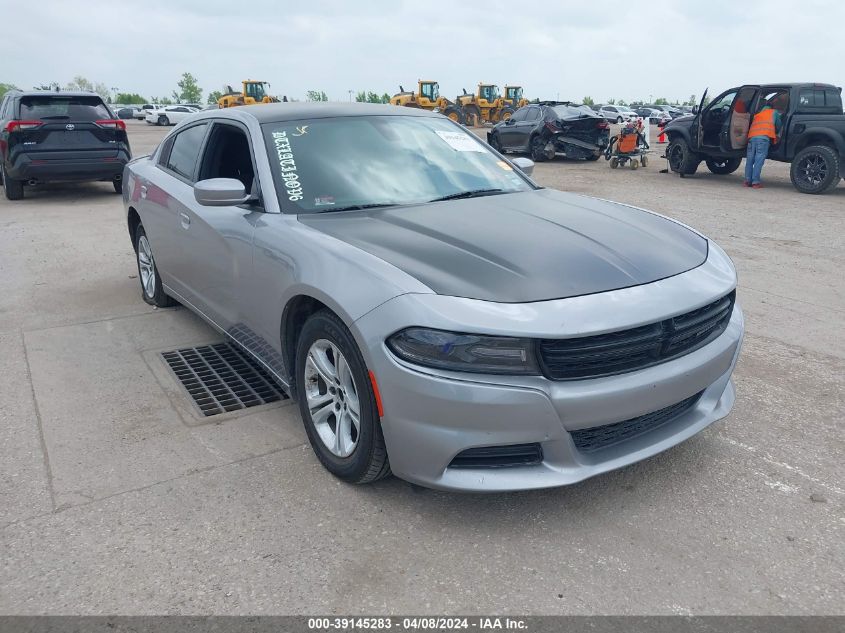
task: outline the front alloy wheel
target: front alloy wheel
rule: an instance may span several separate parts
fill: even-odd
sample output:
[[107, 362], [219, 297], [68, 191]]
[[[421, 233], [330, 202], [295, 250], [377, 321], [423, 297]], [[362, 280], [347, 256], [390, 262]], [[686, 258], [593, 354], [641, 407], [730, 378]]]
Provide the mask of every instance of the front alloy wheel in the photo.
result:
[[343, 458], [348, 457], [356, 448], [360, 434], [360, 405], [358, 390], [346, 359], [335, 344], [325, 339], [319, 339], [312, 344], [308, 352], [305, 364], [305, 396], [313, 425], [320, 439], [328, 450], [335, 456]]
[[310, 316], [303, 326], [297, 342], [295, 369], [297, 399], [307, 435], [315, 454], [326, 469], [339, 478], [351, 483], [368, 483], [391, 474], [381, 425], [380, 410], [373, 385], [375, 380], [369, 372], [354, 338], [344, 323], [333, 312], [322, 310]]

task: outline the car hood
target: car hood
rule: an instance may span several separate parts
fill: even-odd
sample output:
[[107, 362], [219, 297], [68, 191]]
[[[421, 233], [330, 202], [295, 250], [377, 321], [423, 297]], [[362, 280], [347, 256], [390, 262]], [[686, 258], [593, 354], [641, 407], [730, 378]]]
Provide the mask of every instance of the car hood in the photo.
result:
[[558, 299], [613, 290], [648, 283], [676, 275], [701, 265], [707, 259], [707, 240], [681, 224], [655, 214], [611, 202], [545, 189], [533, 191], [367, 211], [299, 215], [300, 222], [374, 255], [408, 273], [439, 294], [497, 302], [518, 303]]

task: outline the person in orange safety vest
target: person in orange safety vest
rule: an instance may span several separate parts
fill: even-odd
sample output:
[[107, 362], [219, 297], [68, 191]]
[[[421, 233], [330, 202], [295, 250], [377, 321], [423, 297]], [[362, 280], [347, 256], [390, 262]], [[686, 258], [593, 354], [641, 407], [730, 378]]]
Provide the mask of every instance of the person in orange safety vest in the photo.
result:
[[760, 181], [763, 165], [768, 155], [770, 146], [777, 143], [781, 129], [782, 123], [780, 112], [772, 107], [773, 100], [767, 101], [753, 118], [748, 134], [748, 138], [744, 187], [763, 188]]

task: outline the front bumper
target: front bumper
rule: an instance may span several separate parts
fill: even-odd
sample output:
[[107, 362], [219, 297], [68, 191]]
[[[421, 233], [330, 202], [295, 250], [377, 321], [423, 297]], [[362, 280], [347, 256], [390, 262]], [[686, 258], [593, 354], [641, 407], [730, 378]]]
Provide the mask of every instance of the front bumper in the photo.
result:
[[[382, 425], [393, 472], [404, 479], [432, 488], [489, 492], [551, 487], [570, 484], [637, 462], [678, 444], [729, 413], [735, 400], [731, 376], [739, 354], [744, 330], [742, 311], [737, 303], [726, 331], [711, 343], [688, 354], [659, 365], [620, 375], [577, 381], [554, 381], [539, 377], [482, 376], [414, 367], [395, 357], [383, 343], [385, 333], [413, 324], [450, 329], [448, 309], [426, 310], [424, 303], [444, 304], [445, 297], [403, 295], [357, 320], [355, 332], [378, 382], [384, 409]], [[507, 331], [517, 336], [533, 329], [545, 337], [552, 322], [568, 336], [573, 328], [586, 336], [585, 324], [598, 330], [618, 329], [606, 308], [622, 301], [632, 302], [624, 312], [632, 326], [659, 319], [661, 305], [680, 305], [675, 315], [705, 303], [721, 293], [730, 292], [732, 282], [707, 266], [654, 284], [568, 300], [507, 306], [512, 318]], [[627, 420], [671, 406], [701, 392], [694, 405], [666, 424], [615, 445], [588, 453], [577, 449], [571, 432]], [[501, 468], [451, 468], [450, 463], [461, 452], [469, 448], [540, 443], [544, 457], [539, 464]], [[537, 314], [546, 308], [568, 312], [575, 320], [545, 315], [530, 320], [526, 305]], [[485, 326], [485, 317], [478, 316], [476, 331], [501, 334]]]

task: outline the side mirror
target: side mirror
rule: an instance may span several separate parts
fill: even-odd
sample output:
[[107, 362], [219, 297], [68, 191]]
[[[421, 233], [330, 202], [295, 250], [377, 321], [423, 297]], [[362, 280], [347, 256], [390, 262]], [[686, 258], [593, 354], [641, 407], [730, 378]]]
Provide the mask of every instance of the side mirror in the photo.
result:
[[200, 181], [194, 184], [194, 197], [199, 204], [205, 206], [237, 206], [250, 200], [251, 196], [246, 193], [244, 184], [240, 180], [228, 178], [213, 178]]
[[695, 105], [697, 106], [693, 106], [692, 113], [694, 114], [698, 114], [699, 110], [699, 106]]
[[531, 160], [523, 157], [517, 157], [512, 160], [513, 164], [522, 172], [527, 176], [531, 176], [532, 175], [535, 163]]
[[507, 125], [512, 125], [515, 123], [513, 119], [514, 118], [510, 118], [505, 121], [506, 126]]

